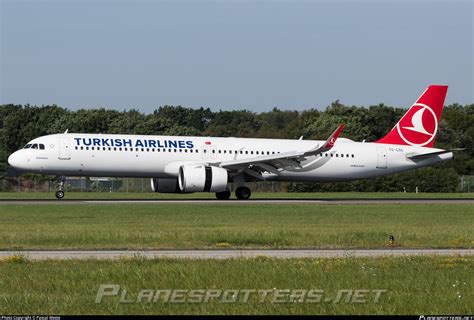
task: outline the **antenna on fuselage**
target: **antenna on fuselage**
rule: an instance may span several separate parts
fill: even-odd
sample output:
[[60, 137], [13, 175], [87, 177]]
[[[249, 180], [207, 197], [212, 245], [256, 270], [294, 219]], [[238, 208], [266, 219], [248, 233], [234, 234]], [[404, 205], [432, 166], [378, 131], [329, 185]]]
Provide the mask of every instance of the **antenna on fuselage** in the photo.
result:
[[68, 129], [66, 129], [64, 133], [65, 134], [67, 134], [68, 133]]
[[297, 140], [303, 140], [303, 136], [299, 136], [301, 137]]

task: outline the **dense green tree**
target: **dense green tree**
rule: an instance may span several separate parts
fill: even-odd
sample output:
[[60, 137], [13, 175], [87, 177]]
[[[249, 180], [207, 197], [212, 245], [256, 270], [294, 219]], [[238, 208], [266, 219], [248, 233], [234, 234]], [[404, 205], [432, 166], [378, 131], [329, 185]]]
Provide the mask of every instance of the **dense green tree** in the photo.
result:
[[[258, 114], [247, 110], [223, 111], [213, 112], [208, 108], [187, 108], [180, 106], [162, 106], [150, 114], [144, 114], [135, 109], [120, 111], [105, 109], [82, 109], [74, 111], [56, 106], [0, 105], [0, 172], [6, 172], [8, 155], [20, 148], [31, 139], [46, 134], [62, 133], [67, 129], [72, 132], [128, 134], [222, 136], [298, 139], [301, 135], [306, 139], [325, 139], [341, 122], [346, 124], [342, 137], [360, 141], [375, 141], [381, 138], [394, 126], [406, 110], [387, 106], [383, 104], [366, 107], [346, 106], [335, 100], [324, 112], [314, 108], [300, 112], [282, 110], [275, 108], [268, 112]], [[474, 104], [466, 105], [453, 104], [445, 107], [435, 146], [446, 149], [453, 148], [467, 148], [461, 152], [456, 152], [455, 160], [444, 163], [438, 166], [372, 179], [351, 182], [329, 183], [290, 184], [290, 191], [367, 191], [413, 191], [416, 186], [422, 191], [428, 192], [441, 191], [454, 191], [459, 189], [459, 175], [474, 175]]]
[[245, 110], [237, 110], [235, 111], [220, 111], [216, 113], [213, 120], [204, 132], [204, 135], [209, 136], [219, 136], [228, 137], [232, 136], [241, 137], [250, 137], [255, 136], [261, 125], [257, 118], [255, 113]]

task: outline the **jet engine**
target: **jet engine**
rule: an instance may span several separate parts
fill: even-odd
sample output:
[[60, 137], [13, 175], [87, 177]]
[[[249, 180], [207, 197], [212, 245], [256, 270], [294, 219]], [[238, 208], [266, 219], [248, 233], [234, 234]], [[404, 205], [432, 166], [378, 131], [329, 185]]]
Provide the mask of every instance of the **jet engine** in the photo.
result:
[[187, 164], [181, 166], [179, 169], [179, 174], [178, 179], [179, 189], [183, 192], [221, 192], [227, 190], [228, 176], [227, 170], [213, 166], [207, 166], [200, 164]]
[[179, 188], [178, 183], [178, 179], [158, 178], [152, 178], [151, 181], [151, 188], [154, 192], [165, 193], [180, 193], [181, 191]]

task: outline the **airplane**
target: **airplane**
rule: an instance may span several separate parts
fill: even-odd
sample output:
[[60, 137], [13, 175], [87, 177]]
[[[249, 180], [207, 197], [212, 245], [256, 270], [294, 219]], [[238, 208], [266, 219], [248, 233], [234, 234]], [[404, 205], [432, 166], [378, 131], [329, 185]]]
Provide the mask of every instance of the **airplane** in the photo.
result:
[[64, 181], [67, 176], [150, 177], [152, 191], [165, 193], [215, 192], [217, 199], [224, 200], [229, 199], [231, 195], [228, 185], [232, 182], [238, 186], [235, 192], [237, 199], [244, 200], [251, 198], [251, 190], [243, 184], [250, 181], [327, 182], [334, 182], [370, 178], [432, 165], [453, 158], [453, 151], [462, 149], [442, 150], [433, 147], [448, 87], [444, 85], [432, 85], [427, 88], [386, 136], [375, 142], [355, 142], [349, 139], [339, 137], [344, 127], [343, 123], [324, 141], [315, 140], [263, 139], [224, 137], [170, 136], [70, 133], [55, 134], [38, 137], [29, 142], [22, 148], [9, 156], [8, 163], [16, 170], [58, 176], [58, 188], [54, 196], [61, 200], [64, 196]]

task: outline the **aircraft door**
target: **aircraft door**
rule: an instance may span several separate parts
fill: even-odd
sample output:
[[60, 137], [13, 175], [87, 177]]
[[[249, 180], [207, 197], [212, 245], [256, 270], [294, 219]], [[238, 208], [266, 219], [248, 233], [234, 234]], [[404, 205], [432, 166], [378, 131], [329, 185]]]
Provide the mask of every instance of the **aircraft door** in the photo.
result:
[[210, 150], [211, 159], [215, 160], [216, 158], [217, 160], [217, 151], [215, 147], [216, 146], [212, 146], [211, 145]]
[[210, 146], [208, 145], [203, 145], [201, 149], [202, 149], [202, 159], [205, 160], [209, 159], [210, 150]]
[[70, 152], [70, 141], [69, 137], [65, 136], [61, 136], [59, 139], [59, 156], [58, 158], [62, 160], [67, 160], [71, 159]]
[[378, 146], [380, 147], [377, 147], [377, 168], [382, 169], [386, 169], [387, 167], [387, 155], [386, 148], [382, 146]]
[[213, 160], [217, 158], [217, 152], [214, 146], [210, 145], [203, 145], [202, 150], [203, 148], [202, 159], [209, 160], [209, 159]]

